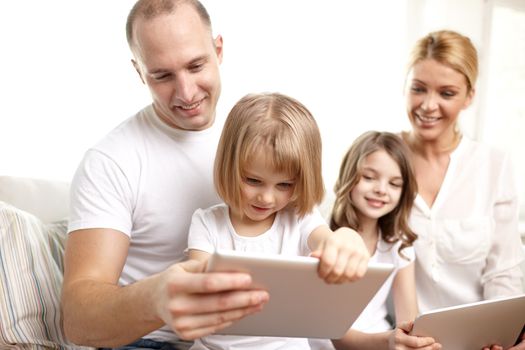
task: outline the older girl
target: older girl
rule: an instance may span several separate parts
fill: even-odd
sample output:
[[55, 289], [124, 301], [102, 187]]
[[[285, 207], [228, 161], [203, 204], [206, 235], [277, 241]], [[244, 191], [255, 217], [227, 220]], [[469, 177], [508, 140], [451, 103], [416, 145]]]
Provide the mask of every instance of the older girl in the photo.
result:
[[[417, 315], [417, 309], [414, 273], [414, 252], [412, 246], [417, 236], [408, 226], [408, 219], [417, 190], [416, 180], [413, 172], [408, 149], [397, 135], [387, 132], [368, 131], [355, 140], [343, 159], [335, 189], [336, 197], [331, 216], [331, 228], [349, 227], [357, 231], [363, 238], [371, 256], [371, 261], [391, 264], [395, 265], [395, 271], [385, 283], [344, 337], [340, 340], [334, 341], [334, 345], [339, 349], [439, 349], [440, 345], [430, 338], [410, 336], [411, 323]], [[387, 296], [392, 291], [397, 329], [392, 330], [387, 318]]]

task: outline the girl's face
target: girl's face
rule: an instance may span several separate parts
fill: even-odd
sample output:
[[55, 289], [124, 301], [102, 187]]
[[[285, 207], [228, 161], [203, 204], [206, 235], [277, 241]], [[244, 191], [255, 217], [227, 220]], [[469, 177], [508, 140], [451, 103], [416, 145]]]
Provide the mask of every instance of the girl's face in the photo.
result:
[[366, 157], [362, 165], [361, 176], [357, 184], [350, 192], [351, 199], [357, 211], [360, 220], [376, 220], [392, 211], [398, 204], [402, 193], [403, 181], [400, 168], [391, 156], [383, 150], [377, 150]]
[[454, 138], [455, 126], [460, 112], [470, 105], [473, 95], [473, 90], [468, 91], [467, 81], [464, 75], [450, 67], [431, 59], [424, 59], [413, 66], [407, 82], [407, 111], [414, 133], [425, 141], [435, 141], [439, 139], [449, 140]]
[[288, 205], [294, 192], [295, 178], [289, 174], [275, 171], [267, 159], [265, 152], [259, 151], [252, 159], [250, 163], [245, 166], [241, 186], [242, 205], [241, 208], [244, 221], [260, 222], [266, 220], [272, 223], [276, 213]]

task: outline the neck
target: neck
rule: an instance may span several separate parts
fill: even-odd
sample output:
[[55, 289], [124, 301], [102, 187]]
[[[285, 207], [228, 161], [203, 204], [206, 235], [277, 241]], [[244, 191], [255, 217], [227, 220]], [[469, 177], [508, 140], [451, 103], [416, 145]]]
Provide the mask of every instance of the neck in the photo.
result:
[[247, 216], [238, 211], [234, 210], [230, 207], [229, 210], [230, 220], [233, 227], [236, 233], [240, 236], [251, 237], [255, 237], [260, 235], [264, 233], [269, 230], [272, 226], [277, 214], [275, 213], [271, 215], [265, 219], [260, 221], [256, 221], [252, 220]]
[[364, 218], [366, 220], [360, 220], [360, 227], [359, 232], [369, 252], [370, 256], [374, 255], [376, 250], [377, 244], [379, 237], [378, 224], [377, 219]]
[[426, 140], [416, 135], [412, 132], [404, 133], [403, 137], [412, 152], [421, 156], [424, 158], [434, 158], [446, 155], [450, 155], [458, 146], [461, 140], [462, 136], [459, 131], [453, 130], [448, 135], [432, 140]]
[[373, 219], [366, 217], [362, 217], [362, 215], [359, 219], [359, 232], [364, 240], [367, 241], [371, 241], [375, 242], [377, 240], [378, 232], [378, 221], [377, 219]]

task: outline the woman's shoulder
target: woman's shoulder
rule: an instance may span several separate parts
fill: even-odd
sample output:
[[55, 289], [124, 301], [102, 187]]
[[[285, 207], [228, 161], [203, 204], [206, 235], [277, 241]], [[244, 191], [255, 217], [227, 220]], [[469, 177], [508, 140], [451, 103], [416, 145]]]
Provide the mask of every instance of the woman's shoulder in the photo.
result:
[[500, 164], [507, 160], [509, 156], [508, 152], [500, 148], [485, 142], [478, 141], [470, 138], [464, 135], [460, 144], [457, 151], [460, 153], [460, 156], [478, 159], [483, 162], [492, 164], [496, 163]]
[[503, 149], [483, 141], [476, 140], [468, 136], [464, 135], [460, 144], [466, 148], [477, 152], [481, 152], [489, 154], [502, 155], [506, 153]]

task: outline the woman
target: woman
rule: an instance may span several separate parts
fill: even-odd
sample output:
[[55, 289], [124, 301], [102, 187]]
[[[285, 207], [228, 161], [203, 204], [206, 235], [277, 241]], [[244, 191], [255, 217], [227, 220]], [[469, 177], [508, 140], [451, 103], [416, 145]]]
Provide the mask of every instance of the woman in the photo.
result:
[[[415, 201], [410, 220], [411, 228], [419, 235], [414, 244], [416, 255], [416, 283], [420, 311], [513, 295], [522, 293], [520, 262], [524, 259], [518, 228], [518, 214], [517, 193], [508, 156], [487, 146], [471, 140], [460, 132], [458, 122], [460, 113], [470, 105], [475, 94], [475, 85], [478, 72], [477, 53], [469, 38], [452, 31], [437, 31], [429, 34], [417, 42], [412, 52], [406, 86], [407, 112], [412, 128], [409, 132], [403, 132], [402, 137], [411, 150], [419, 191]], [[516, 349], [525, 349], [523, 341]]]

